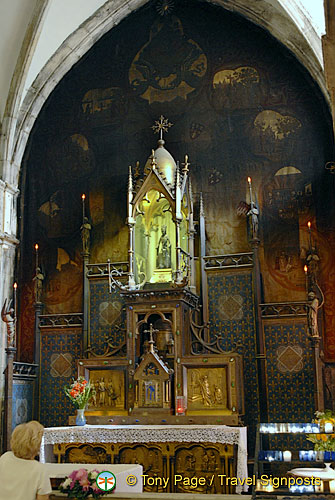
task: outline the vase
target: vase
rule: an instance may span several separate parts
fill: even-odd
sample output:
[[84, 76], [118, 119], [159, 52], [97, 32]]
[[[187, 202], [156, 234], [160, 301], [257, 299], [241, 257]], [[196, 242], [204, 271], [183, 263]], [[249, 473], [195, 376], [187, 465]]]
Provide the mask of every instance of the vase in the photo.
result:
[[85, 413], [85, 409], [77, 409], [76, 421], [76, 425], [79, 426], [84, 426], [86, 423]]

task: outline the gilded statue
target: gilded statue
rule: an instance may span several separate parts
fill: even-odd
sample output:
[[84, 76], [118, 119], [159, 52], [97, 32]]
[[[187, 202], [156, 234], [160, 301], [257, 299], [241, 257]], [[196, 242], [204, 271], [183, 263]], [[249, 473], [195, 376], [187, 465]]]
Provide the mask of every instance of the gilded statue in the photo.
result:
[[171, 268], [171, 243], [169, 238], [166, 233], [167, 229], [167, 225], [162, 225], [162, 232], [158, 244], [157, 249], [157, 264], [156, 264], [158, 269], [162, 269]]

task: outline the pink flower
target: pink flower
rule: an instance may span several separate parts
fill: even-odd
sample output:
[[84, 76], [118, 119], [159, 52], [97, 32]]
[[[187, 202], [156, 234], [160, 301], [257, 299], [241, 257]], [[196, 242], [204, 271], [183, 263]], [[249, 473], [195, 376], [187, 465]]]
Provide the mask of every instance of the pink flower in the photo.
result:
[[76, 481], [77, 480], [73, 479], [69, 487], [70, 487], [71, 491], [73, 489], [76, 483]]
[[99, 493], [100, 492], [101, 494], [101, 490], [100, 489], [95, 482], [91, 485], [92, 490], [95, 492]]
[[90, 487], [90, 482], [87, 477], [86, 478], [82, 478], [79, 482], [82, 487], [83, 491], [88, 491]]
[[78, 470], [76, 475], [76, 479], [80, 481], [80, 480], [84, 479], [87, 480], [88, 478], [88, 473], [86, 469], [83, 468]]

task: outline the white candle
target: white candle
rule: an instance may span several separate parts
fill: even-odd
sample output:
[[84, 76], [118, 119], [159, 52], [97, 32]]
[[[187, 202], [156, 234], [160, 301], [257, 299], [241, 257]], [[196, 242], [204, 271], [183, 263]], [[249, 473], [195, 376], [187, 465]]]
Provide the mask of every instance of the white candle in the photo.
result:
[[333, 426], [330, 422], [326, 422], [324, 428], [325, 426], [325, 432], [327, 433], [331, 433], [333, 430]]
[[287, 450], [283, 452], [283, 460], [286, 462], [290, 462], [291, 460], [292, 455], [291, 451], [287, 451]]
[[330, 493], [335, 493], [335, 480], [333, 480], [329, 482], [329, 487]]

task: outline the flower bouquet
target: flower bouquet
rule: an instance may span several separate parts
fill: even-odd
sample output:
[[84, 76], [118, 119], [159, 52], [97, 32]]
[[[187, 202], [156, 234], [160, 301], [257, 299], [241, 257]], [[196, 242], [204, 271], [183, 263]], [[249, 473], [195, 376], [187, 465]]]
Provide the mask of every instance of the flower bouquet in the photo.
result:
[[107, 493], [99, 488], [96, 483], [96, 478], [100, 472], [96, 470], [90, 471], [82, 468], [78, 470], [73, 471], [64, 481], [59, 487], [59, 490], [63, 493], [67, 494], [67, 498], [75, 498], [79, 500], [86, 499], [90, 494], [94, 499], [98, 499]]
[[[307, 440], [314, 443], [314, 450], [319, 451], [335, 451], [335, 434], [328, 434], [317, 433], [306, 435]], [[321, 433], [325, 428], [325, 424], [327, 423], [331, 424], [334, 429], [335, 423], [335, 416], [330, 409], [323, 412], [316, 411], [315, 414], [316, 418], [312, 422], [319, 424]]]
[[72, 402], [76, 405], [78, 409], [85, 409], [88, 402], [91, 396], [91, 387], [89, 382], [88, 382], [81, 376], [70, 385], [64, 387], [65, 392]]

